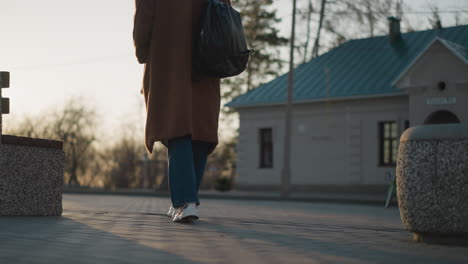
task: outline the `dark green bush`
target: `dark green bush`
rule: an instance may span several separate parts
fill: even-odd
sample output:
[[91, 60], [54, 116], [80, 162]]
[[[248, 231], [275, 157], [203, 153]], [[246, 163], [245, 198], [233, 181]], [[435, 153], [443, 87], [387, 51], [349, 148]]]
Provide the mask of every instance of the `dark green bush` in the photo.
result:
[[218, 191], [224, 192], [232, 190], [233, 184], [233, 180], [229, 178], [225, 177], [220, 177], [216, 179], [215, 184], [215, 189]]

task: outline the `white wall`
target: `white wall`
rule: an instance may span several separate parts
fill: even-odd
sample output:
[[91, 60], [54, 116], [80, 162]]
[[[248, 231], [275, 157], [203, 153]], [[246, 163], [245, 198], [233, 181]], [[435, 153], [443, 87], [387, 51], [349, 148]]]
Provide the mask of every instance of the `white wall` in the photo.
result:
[[[240, 117], [239, 135], [238, 148], [237, 146], [238, 153], [237, 172], [243, 177], [238, 177], [237, 181], [239, 184], [254, 185], [260, 184], [267, 185], [275, 185], [279, 184], [281, 177], [280, 170], [281, 158], [280, 154], [282, 150], [280, 148], [282, 140], [283, 126], [284, 113], [279, 109], [270, 107], [263, 109], [248, 110], [239, 111]], [[271, 127], [273, 131], [273, 168], [269, 169], [259, 168], [259, 145], [258, 130], [262, 128], [269, 128]]]
[[[379, 148], [378, 143], [378, 121], [398, 121], [402, 130], [404, 121], [408, 119], [408, 98], [404, 96], [375, 99], [366, 99], [346, 101], [294, 105], [293, 119], [291, 169], [293, 177], [292, 184], [299, 185], [344, 184], [383, 184], [385, 172], [390, 169], [378, 167]], [[257, 108], [239, 108], [240, 120], [238, 154], [238, 173], [237, 184], [242, 185], [280, 185], [281, 177], [284, 129], [284, 115], [283, 108], [270, 106]], [[274, 164], [272, 169], [259, 169], [259, 149], [258, 128], [273, 127], [274, 155]]]

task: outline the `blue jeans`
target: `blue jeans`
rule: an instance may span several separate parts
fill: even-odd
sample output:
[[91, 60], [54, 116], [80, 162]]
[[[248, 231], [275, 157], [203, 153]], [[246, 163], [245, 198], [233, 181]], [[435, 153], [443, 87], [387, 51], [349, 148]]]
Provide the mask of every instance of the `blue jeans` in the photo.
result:
[[169, 183], [169, 187], [172, 204], [174, 208], [180, 207], [187, 203], [195, 203], [199, 206], [198, 190], [202, 180], [207, 162], [208, 152], [212, 143], [197, 141], [192, 141], [191, 136], [173, 139], [168, 141]]

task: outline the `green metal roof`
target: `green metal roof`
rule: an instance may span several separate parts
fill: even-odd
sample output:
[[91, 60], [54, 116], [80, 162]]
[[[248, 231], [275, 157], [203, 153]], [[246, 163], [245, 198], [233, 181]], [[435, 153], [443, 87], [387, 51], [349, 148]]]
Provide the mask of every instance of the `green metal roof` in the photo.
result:
[[450, 48], [453, 52], [463, 60], [468, 63], [468, 49], [456, 43], [454, 43], [450, 41], [442, 39], [439, 40], [444, 43], [446, 47]]
[[[295, 78], [293, 101], [296, 102], [349, 97], [388, 95], [405, 93], [391, 84], [424, 50], [436, 37], [444, 41], [463, 57], [468, 58], [468, 25], [439, 29], [406, 33], [402, 34], [402, 40], [393, 46], [390, 42], [388, 36], [384, 36], [362, 39], [351, 40], [314, 59], [307, 63], [301, 65], [294, 70]], [[285, 103], [287, 99], [287, 73], [234, 99], [225, 106], [231, 107], [256, 106], [281, 103]]]

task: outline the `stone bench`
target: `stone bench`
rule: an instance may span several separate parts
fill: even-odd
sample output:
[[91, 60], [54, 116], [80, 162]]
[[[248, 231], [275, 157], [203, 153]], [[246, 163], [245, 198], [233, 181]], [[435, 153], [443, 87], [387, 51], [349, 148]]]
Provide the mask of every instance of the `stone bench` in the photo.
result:
[[10, 136], [3, 135], [0, 147], [0, 215], [17, 216], [60, 216], [62, 213], [62, 201], [63, 179], [64, 162], [65, 156], [62, 150], [63, 143], [58, 141], [36, 139]]
[[65, 155], [63, 151], [63, 143], [58, 141], [11, 136], [2, 135], [2, 114], [8, 114], [10, 102], [8, 98], [2, 98], [2, 88], [9, 88], [10, 82], [10, 76], [9, 72], [0, 72], [0, 216], [60, 216], [62, 213], [62, 200], [63, 178]]
[[468, 126], [457, 124], [451, 125], [433, 125], [421, 126], [408, 129], [401, 137], [397, 167], [397, 194], [402, 222], [407, 229], [413, 232], [415, 241], [442, 243], [467, 244], [468, 232]]

